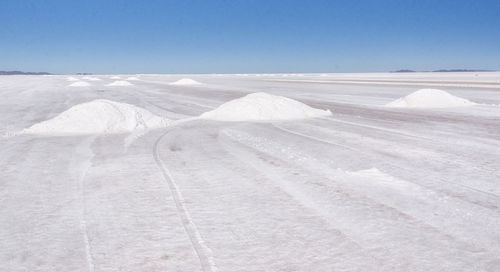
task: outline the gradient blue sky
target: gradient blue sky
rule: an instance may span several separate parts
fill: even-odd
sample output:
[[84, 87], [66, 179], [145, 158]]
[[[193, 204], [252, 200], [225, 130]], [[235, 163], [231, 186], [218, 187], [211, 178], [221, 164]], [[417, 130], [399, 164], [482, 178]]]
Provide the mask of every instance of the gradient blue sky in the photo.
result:
[[430, 70], [444, 68], [500, 69], [500, 1], [461, 1], [427, 0], [415, 1], [393, 0], [363, 1], [305, 0], [301, 1], [283, 0], [238, 0], [162, 1], [62, 0], [58, 1], [0, 0], [0, 70], [46, 71], [56, 73], [90, 72], [95, 73], [226, 73], [301, 72], [371, 72], [396, 70], [406, 68], [417, 70]]

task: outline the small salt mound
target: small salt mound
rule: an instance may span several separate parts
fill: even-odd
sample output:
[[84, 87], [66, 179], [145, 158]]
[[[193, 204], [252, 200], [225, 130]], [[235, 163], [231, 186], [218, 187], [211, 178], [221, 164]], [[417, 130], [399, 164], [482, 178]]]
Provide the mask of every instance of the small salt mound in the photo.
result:
[[304, 119], [331, 115], [331, 111], [313, 108], [295, 100], [280, 96], [271, 95], [263, 92], [249, 94], [239, 99], [233, 100], [223, 104], [214, 110], [202, 114], [199, 118], [223, 121], [261, 121], [284, 120]]
[[110, 79], [120, 79], [120, 77], [118, 76], [111, 76]]
[[125, 80], [134, 81], [139, 81], [140, 79], [136, 77], [129, 77]]
[[82, 79], [92, 81], [98, 81], [102, 80], [96, 77], [85, 76], [83, 77], [82, 78]]
[[84, 87], [91, 86], [91, 84], [87, 82], [81, 81], [77, 81], [67, 86], [74, 87]]
[[169, 85], [187, 86], [200, 85], [202, 85], [202, 83], [196, 81], [191, 79], [186, 78], [173, 82], [169, 83]]
[[92, 101], [76, 105], [49, 120], [34, 125], [24, 130], [25, 133], [34, 134], [42, 134], [63, 135], [86, 134], [115, 133], [123, 133], [154, 128], [164, 127], [169, 124], [169, 120], [155, 115], [144, 109], [129, 104], [116, 102], [102, 99]]
[[133, 85], [133, 84], [127, 81], [121, 80], [117, 80], [119, 81], [115, 81], [109, 84], [106, 85], [108, 86], [129, 86]]
[[385, 105], [388, 107], [419, 108], [439, 108], [458, 107], [471, 106], [477, 104], [466, 99], [454, 96], [445, 91], [437, 89], [421, 89], [404, 97], [398, 99]]
[[69, 81], [78, 81], [78, 79], [74, 77], [67, 77], [66, 80]]

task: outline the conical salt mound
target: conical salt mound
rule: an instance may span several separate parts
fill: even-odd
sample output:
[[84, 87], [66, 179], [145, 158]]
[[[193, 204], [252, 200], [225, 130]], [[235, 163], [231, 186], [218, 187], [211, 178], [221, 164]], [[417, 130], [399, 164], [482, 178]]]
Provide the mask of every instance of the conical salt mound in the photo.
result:
[[91, 84], [87, 82], [81, 81], [77, 81], [67, 86], [74, 87], [84, 87], [91, 86]]
[[454, 96], [445, 91], [437, 89], [421, 89], [404, 97], [398, 99], [386, 105], [388, 107], [413, 108], [439, 108], [458, 107], [471, 106], [477, 104], [466, 99]]
[[223, 121], [261, 121], [284, 120], [302, 119], [327, 116], [331, 115], [331, 111], [313, 108], [307, 105], [295, 100], [280, 96], [272, 95], [262, 92], [249, 94], [239, 99], [233, 100], [223, 104], [217, 108], [211, 111], [203, 113], [199, 118]]
[[188, 78], [184, 78], [174, 82], [169, 83], [169, 85], [187, 86], [198, 85], [202, 85], [202, 83], [196, 81]]
[[117, 80], [119, 81], [115, 81], [111, 83], [107, 84], [107, 86], [132, 86], [133, 84], [127, 81], [121, 80]]
[[116, 102], [102, 99], [92, 101], [76, 105], [49, 120], [38, 123], [24, 130], [25, 133], [36, 134], [53, 134], [57, 135], [72, 134], [90, 134], [113, 133], [124, 133], [154, 128], [164, 127], [170, 123], [170, 120], [157, 116], [146, 110], [129, 104]]

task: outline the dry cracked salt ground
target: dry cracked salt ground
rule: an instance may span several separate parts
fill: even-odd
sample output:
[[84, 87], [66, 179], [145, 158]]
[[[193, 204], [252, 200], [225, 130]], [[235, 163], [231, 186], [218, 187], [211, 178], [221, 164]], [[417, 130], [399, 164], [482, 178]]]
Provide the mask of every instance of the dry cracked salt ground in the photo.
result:
[[[169, 86], [177, 78], [167, 75], [142, 75], [135, 85], [109, 88], [99, 81], [77, 91], [70, 87], [66, 76], [41, 77], [25, 76], [0, 78], [0, 134], [9, 136], [0, 138], [0, 243], [0, 262], [4, 271], [498, 271], [500, 267], [500, 190], [499, 181], [500, 109], [499, 86], [490, 84], [500, 73], [449, 73], [443, 74], [381, 75], [382, 81], [368, 86], [365, 81], [378, 81], [378, 74], [287, 75], [285, 82], [282, 75], [248, 75], [188, 76], [205, 84], [194, 88]], [[148, 131], [124, 149], [124, 140], [135, 130], [133, 125], [114, 133], [104, 133], [100, 128], [89, 134], [30, 133], [12, 134], [47, 120], [58, 120], [64, 116], [80, 122], [106, 116], [111, 124], [140, 124], [135, 117], [138, 112], [167, 120], [178, 120]], [[396, 108], [383, 106], [418, 90], [415, 81], [429, 82], [426, 76], [437, 82], [435, 88], [478, 104], [468, 107]], [[306, 119], [276, 120], [268, 109], [294, 112], [298, 104], [306, 109], [330, 110], [331, 114]], [[210, 111], [239, 118], [230, 122], [197, 118]], [[267, 92], [277, 99], [252, 99], [244, 99], [248, 93]], [[92, 101], [104, 101], [120, 108], [97, 107]], [[68, 114], [86, 104], [86, 114]], [[346, 79], [353, 83], [334, 83]]]

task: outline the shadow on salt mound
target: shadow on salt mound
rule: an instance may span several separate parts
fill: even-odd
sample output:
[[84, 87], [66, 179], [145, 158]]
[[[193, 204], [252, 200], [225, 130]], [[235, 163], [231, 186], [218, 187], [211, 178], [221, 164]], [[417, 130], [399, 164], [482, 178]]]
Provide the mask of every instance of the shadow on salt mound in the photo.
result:
[[386, 107], [411, 108], [444, 108], [457, 107], [472, 106], [477, 104], [466, 99], [454, 96], [445, 91], [437, 89], [421, 89], [404, 97], [398, 99], [390, 103], [386, 104]]
[[77, 81], [67, 86], [74, 87], [84, 87], [91, 86], [91, 84], [87, 82], [81, 81]]
[[155, 128], [165, 127], [171, 122], [170, 120], [157, 116], [146, 110], [129, 104], [116, 102], [103, 99], [98, 99], [92, 101], [76, 105], [65, 111], [53, 118], [36, 124], [23, 130], [24, 133], [31, 134], [58, 135], [98, 134], [107, 133], [126, 133]]
[[121, 80], [117, 80], [119, 81], [115, 81], [111, 83], [107, 84], [107, 86], [132, 86], [133, 84], [127, 81]]
[[331, 112], [328, 110], [323, 110], [314, 108], [295, 100], [280, 96], [271, 95], [263, 92], [249, 94], [239, 99], [233, 100], [223, 104], [214, 110], [204, 113], [199, 117], [202, 119], [208, 119], [222, 121], [262, 121], [285, 120], [291, 120], [330, 116]]
[[169, 83], [169, 85], [186, 86], [202, 85], [203, 83], [198, 82], [194, 80], [188, 78], [184, 78], [177, 81]]

